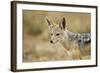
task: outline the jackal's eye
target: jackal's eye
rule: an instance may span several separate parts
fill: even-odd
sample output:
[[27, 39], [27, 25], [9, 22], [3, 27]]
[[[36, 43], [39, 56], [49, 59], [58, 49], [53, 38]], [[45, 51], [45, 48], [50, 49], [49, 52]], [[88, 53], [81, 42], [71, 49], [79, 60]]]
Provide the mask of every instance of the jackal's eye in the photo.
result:
[[54, 33], [51, 33], [51, 37], [53, 34]]
[[59, 36], [61, 34], [57, 33], [56, 36]]

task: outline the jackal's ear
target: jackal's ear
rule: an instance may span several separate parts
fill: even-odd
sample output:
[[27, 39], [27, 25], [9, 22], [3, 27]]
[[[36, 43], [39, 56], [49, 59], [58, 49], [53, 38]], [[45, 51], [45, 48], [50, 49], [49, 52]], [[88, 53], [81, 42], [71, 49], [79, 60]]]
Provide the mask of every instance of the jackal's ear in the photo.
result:
[[66, 20], [63, 16], [63, 18], [60, 23], [59, 26], [61, 29], [65, 30], [66, 24]]
[[46, 20], [49, 26], [52, 26], [53, 25], [51, 21], [50, 21], [48, 17], [46, 17]]

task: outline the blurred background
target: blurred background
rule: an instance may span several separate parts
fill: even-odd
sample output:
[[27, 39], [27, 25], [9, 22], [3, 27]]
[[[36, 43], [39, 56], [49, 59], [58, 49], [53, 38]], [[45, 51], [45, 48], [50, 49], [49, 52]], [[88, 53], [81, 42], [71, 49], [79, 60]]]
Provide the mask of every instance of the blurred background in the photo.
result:
[[[87, 13], [83, 13], [63, 12], [57, 12], [43, 11], [27, 10], [23, 10], [23, 35], [24, 33], [23, 38], [23, 62], [32, 62], [49, 61], [55, 61], [68, 60], [72, 60], [68, 56], [65, 49], [63, 47], [60, 43], [55, 44], [51, 44], [50, 41], [50, 37], [47, 23], [45, 17], [46, 19], [46, 16], [52, 21], [57, 24], [58, 24], [64, 16], [66, 19], [66, 28], [71, 31], [74, 32], [83, 33], [92, 31], [91, 30], [91, 14]], [[90, 59], [90, 55], [91, 49], [90, 51], [90, 46], [89, 46], [87, 47], [83, 50], [82, 60], [86, 59]]]

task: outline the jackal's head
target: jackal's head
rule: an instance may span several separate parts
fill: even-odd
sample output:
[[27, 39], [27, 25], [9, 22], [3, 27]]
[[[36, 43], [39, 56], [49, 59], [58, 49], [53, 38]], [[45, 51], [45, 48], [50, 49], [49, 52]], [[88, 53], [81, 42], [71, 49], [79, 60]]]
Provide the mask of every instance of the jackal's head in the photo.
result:
[[50, 19], [46, 17], [46, 21], [47, 21], [50, 33], [51, 38], [50, 41], [51, 43], [55, 43], [59, 42], [63, 40], [63, 37], [65, 29], [65, 26], [66, 22], [64, 17], [61, 21], [62, 22], [58, 22], [60, 23], [58, 24], [53, 23]]

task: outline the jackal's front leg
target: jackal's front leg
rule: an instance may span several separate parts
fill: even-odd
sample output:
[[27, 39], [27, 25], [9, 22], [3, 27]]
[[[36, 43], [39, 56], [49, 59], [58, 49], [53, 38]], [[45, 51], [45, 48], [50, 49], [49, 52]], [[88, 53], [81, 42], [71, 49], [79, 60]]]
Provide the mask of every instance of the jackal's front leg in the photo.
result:
[[73, 60], [80, 60], [81, 58], [81, 54], [79, 46], [78, 47], [77, 43], [74, 42], [71, 47], [70, 52], [71, 50]]
[[72, 56], [73, 60], [80, 60], [81, 59], [81, 55], [80, 50], [79, 48], [74, 48], [72, 51]]

